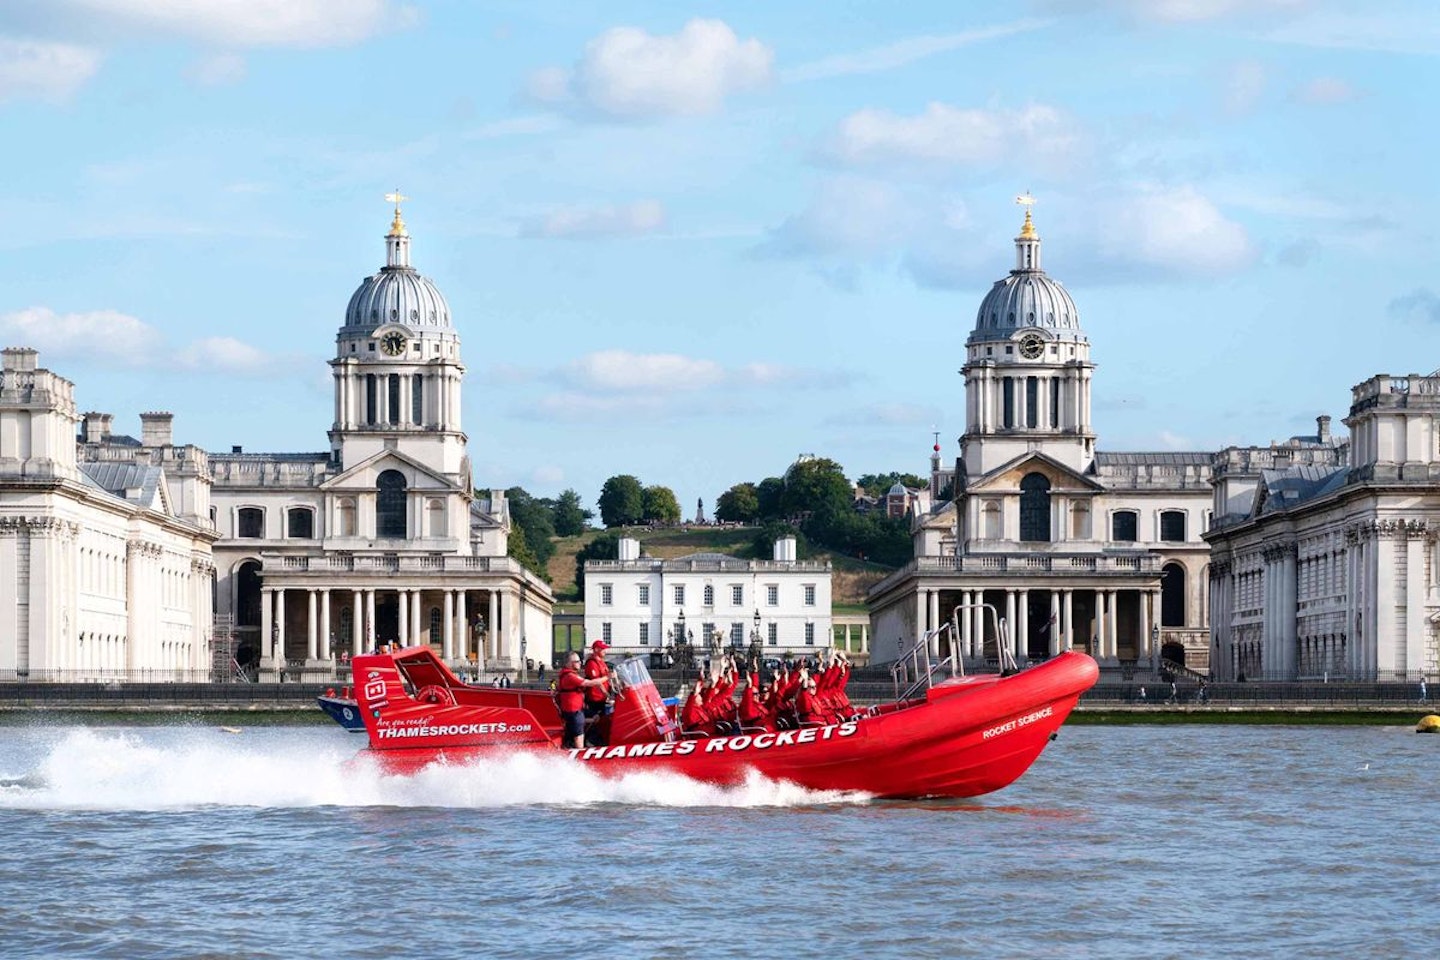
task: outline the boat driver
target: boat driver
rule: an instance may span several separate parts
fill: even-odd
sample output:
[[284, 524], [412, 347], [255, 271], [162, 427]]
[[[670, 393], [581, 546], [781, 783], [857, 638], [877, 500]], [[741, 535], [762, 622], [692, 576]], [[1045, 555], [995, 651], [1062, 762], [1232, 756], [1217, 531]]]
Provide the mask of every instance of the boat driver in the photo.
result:
[[592, 643], [592, 651], [584, 666], [584, 676], [587, 681], [597, 681], [593, 684], [586, 683], [584, 712], [587, 718], [594, 718], [606, 711], [610, 694], [610, 670], [605, 658], [605, 652], [610, 646], [603, 638]]
[[605, 681], [582, 678], [580, 670], [581, 665], [578, 652], [571, 652], [556, 681], [555, 688], [559, 711], [563, 722], [562, 745], [566, 748], [580, 749], [584, 747], [585, 695]]

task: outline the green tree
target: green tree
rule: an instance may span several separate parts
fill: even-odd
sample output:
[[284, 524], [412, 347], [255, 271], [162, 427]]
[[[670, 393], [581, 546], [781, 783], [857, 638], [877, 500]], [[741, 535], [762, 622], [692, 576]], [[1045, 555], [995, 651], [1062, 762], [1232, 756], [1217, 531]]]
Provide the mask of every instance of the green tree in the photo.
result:
[[828, 458], [813, 457], [797, 461], [787, 470], [781, 504], [785, 517], [817, 514], [822, 510], [843, 508], [852, 509], [854, 499], [853, 490], [840, 464]]
[[752, 523], [759, 517], [759, 501], [756, 487], [753, 483], [745, 482], [733, 486], [719, 496], [716, 502], [715, 519], [722, 522]]
[[560, 494], [553, 507], [553, 525], [557, 535], [567, 537], [581, 535], [594, 515], [592, 511], [584, 510], [579, 493], [572, 489], [567, 489]]
[[577, 592], [580, 598], [584, 598], [584, 565], [587, 560], [611, 560], [618, 559], [619, 533], [602, 533], [578, 551], [575, 560], [575, 579]]
[[756, 493], [758, 505], [756, 519], [763, 522], [783, 518], [782, 499], [785, 488], [785, 481], [777, 477], [763, 479], [756, 487]]
[[647, 521], [654, 521], [664, 523], [677, 523], [680, 518], [680, 508], [675, 494], [669, 487], [653, 485], [643, 489], [643, 518]]
[[[555, 550], [554, 538], [556, 534], [552, 520], [552, 511], [544, 502], [533, 497], [521, 487], [517, 486], [506, 490], [512, 527], [507, 553], [548, 581], [548, 563]], [[527, 551], [529, 559], [527, 563], [526, 554], [516, 551]]]
[[642, 520], [645, 510], [644, 491], [638, 479], [632, 475], [617, 475], [605, 480], [598, 502], [602, 522], [606, 528], [635, 524]]

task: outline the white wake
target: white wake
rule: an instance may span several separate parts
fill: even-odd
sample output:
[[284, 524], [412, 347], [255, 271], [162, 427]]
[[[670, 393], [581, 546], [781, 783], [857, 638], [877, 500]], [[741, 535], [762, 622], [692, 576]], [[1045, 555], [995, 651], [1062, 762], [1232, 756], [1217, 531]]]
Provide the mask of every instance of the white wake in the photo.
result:
[[753, 775], [740, 787], [719, 787], [672, 774], [635, 774], [606, 780], [565, 756], [522, 753], [496, 756], [458, 765], [433, 765], [410, 777], [386, 775], [359, 748], [358, 738], [286, 738], [271, 730], [268, 736], [239, 737], [208, 729], [169, 731], [161, 738], [150, 732], [79, 729], [66, 732], [28, 765], [13, 756], [0, 756], [0, 809], [158, 810], [218, 806], [282, 808], [319, 806], [487, 808], [541, 804], [572, 805], [618, 804], [675, 807], [788, 807], [865, 801], [862, 794], [812, 791]]

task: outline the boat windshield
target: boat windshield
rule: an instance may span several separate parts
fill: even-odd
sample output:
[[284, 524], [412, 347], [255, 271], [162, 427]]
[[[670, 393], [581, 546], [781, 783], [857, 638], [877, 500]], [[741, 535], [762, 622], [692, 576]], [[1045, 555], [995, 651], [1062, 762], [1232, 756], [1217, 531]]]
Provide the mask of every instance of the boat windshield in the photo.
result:
[[611, 667], [612, 682], [616, 692], [627, 687], [642, 686], [653, 683], [643, 658], [633, 657], [624, 660]]

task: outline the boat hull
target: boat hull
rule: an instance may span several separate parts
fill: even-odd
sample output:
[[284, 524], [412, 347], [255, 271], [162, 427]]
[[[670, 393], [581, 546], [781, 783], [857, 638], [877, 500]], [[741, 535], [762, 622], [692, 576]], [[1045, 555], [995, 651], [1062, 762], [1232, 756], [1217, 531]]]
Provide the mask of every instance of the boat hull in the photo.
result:
[[[964, 678], [935, 686], [923, 699], [882, 706], [848, 722], [773, 732], [746, 732], [732, 736], [645, 742], [563, 751], [536, 708], [533, 728], [521, 732], [513, 711], [498, 707], [479, 715], [462, 705], [444, 707], [432, 722], [407, 724], [413, 736], [385, 735], [379, 716], [366, 715], [373, 754], [387, 772], [407, 775], [435, 762], [458, 763], [504, 750], [531, 750], [558, 753], [606, 778], [639, 773], [667, 772], [722, 785], [741, 783], [753, 773], [813, 790], [859, 792], [887, 798], [974, 797], [1011, 785], [1031, 766], [1099, 673], [1093, 659], [1079, 653], [1067, 653], [1013, 676]], [[487, 742], [440, 742], [453, 735], [463, 738], [480, 725], [491, 728]], [[357, 691], [361, 689], [361, 667], [356, 668]]]

